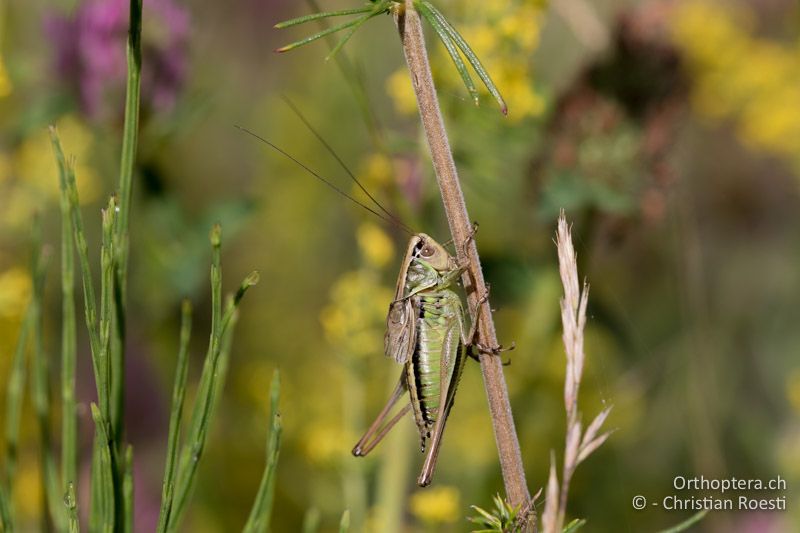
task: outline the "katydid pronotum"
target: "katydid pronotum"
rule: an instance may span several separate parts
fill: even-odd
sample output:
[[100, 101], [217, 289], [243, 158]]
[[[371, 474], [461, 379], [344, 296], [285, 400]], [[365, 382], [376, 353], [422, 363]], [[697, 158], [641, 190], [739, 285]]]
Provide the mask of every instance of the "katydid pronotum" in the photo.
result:
[[[351, 201], [388, 223], [399, 227], [411, 235], [397, 280], [395, 295], [389, 306], [384, 346], [385, 355], [403, 365], [397, 384], [385, 406], [352, 451], [355, 456], [366, 456], [408, 411], [413, 411], [425, 458], [417, 483], [421, 486], [429, 486], [434, 472], [445, 424], [453, 404], [456, 391], [467, 355], [474, 357], [473, 348], [488, 351], [475, 342], [477, 315], [472, 321], [472, 327], [467, 328], [467, 320], [461, 298], [453, 289], [466, 269], [443, 246], [426, 234], [413, 232], [380, 204], [362, 185], [334, 151], [291, 103], [287, 102], [306, 126], [335, 158], [353, 180], [378, 208], [379, 212], [355, 199], [291, 155], [268, 140], [244, 128], [238, 128], [263, 142]], [[408, 404], [391, 416], [394, 407], [407, 391], [410, 398]], [[496, 354], [502, 347], [487, 349]]]

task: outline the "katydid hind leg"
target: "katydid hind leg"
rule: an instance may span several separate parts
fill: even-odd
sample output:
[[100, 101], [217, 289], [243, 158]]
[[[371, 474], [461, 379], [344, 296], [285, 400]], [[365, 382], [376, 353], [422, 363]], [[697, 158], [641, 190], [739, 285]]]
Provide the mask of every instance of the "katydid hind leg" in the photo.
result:
[[355, 446], [352, 451], [353, 455], [358, 457], [367, 455], [382, 439], [392, 428], [411, 408], [410, 404], [406, 405], [403, 409], [387, 422], [386, 421], [392, 409], [397, 402], [405, 393], [407, 389], [405, 378], [405, 370], [403, 370], [400, 375], [398, 382], [386, 404], [378, 415], [375, 420]]

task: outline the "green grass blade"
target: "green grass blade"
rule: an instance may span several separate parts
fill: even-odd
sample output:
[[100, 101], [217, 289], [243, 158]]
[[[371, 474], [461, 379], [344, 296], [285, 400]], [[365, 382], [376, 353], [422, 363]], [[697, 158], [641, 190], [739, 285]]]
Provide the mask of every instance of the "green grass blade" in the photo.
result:
[[80, 209], [74, 167], [74, 160], [65, 160], [59, 139], [55, 127], [50, 127], [51, 140], [59, 167], [65, 170], [62, 174], [62, 185], [68, 198], [73, 231], [73, 236], [78, 255], [83, 288], [84, 302], [84, 312], [92, 356], [92, 360], [96, 383], [99, 381], [100, 368], [98, 364], [98, 358], [100, 354], [100, 341], [97, 326], [97, 307], [89, 260], [88, 247], [85, 237], [84, 225]]
[[104, 533], [110, 533], [114, 532], [115, 514], [115, 509], [113, 496], [114, 492], [113, 468], [109, 435], [104, 419], [96, 403], [91, 403], [91, 412], [95, 427], [95, 444], [98, 459], [97, 463], [98, 471], [96, 478], [98, 485], [98, 493], [103, 495], [99, 503], [101, 507], [98, 511], [100, 519], [96, 529]]
[[182, 304], [180, 338], [173, 389], [164, 477], [162, 488], [161, 506], [157, 531], [161, 533], [166, 532], [173, 503], [174, 486], [176, 479], [175, 465], [179, 443], [182, 417], [188, 371], [188, 357], [191, 328], [192, 308], [189, 300], [184, 300]]
[[123, 533], [132, 533], [134, 524], [134, 497], [133, 462], [133, 447], [129, 444], [125, 450], [123, 469], [122, 494], [123, 500], [123, 514], [122, 529]]
[[67, 511], [68, 525], [68, 529], [69, 533], [80, 533], [78, 514], [77, 509], [77, 502], [74, 483], [70, 482], [67, 486], [64, 502]]
[[280, 22], [274, 25], [274, 28], [281, 29], [301, 24], [312, 21], [334, 17], [352, 15], [366, 13], [373, 10], [375, 6], [367, 5], [362, 7], [336, 11], [315, 13]]
[[266, 465], [253, 507], [243, 531], [247, 533], [257, 533], [267, 531], [269, 525], [274, 497], [274, 490], [279, 453], [282, 428], [279, 411], [280, 377], [279, 373], [276, 369], [273, 375], [271, 387], [271, 413], [270, 417], [271, 425], [267, 445]]
[[359, 25], [374, 15], [370, 12], [355, 19], [330, 28], [328, 28], [317, 33], [279, 48], [275, 50], [276, 52], [283, 53], [310, 43], [328, 35], [332, 34], [351, 27]]
[[42, 524], [45, 529], [53, 524], [60, 530], [66, 529], [66, 518], [61, 501], [56, 464], [52, 451], [52, 435], [50, 425], [50, 396], [49, 367], [43, 344], [43, 317], [45, 276], [50, 255], [44, 248], [41, 241], [41, 227], [38, 215], [33, 223], [34, 247], [32, 258], [33, 296], [31, 302], [31, 338], [32, 342], [31, 377], [31, 394], [39, 432], [39, 450], [41, 479], [44, 501], [43, 509], [47, 509], [42, 515]]
[[115, 252], [116, 256], [114, 271], [116, 292], [113, 304], [113, 336], [111, 344], [110, 365], [111, 369], [110, 378], [111, 412], [105, 414], [111, 421], [110, 431], [117, 453], [122, 453], [122, 428], [124, 413], [124, 360], [127, 289], [127, 273], [129, 249], [129, 225], [133, 175], [137, 150], [140, 106], [141, 44], [142, 0], [129, 0], [129, 30], [126, 48], [127, 70], [125, 107], [118, 193], [119, 214], [114, 227]]
[[419, 12], [431, 26], [437, 34], [444, 45], [447, 52], [454, 64], [463, 81], [475, 104], [479, 105], [479, 96], [474, 83], [459, 53], [458, 49], [451, 39], [448, 33], [433, 14], [424, 3], [418, 3], [416, 6]]
[[60, 145], [55, 137], [54, 146], [59, 174], [61, 226], [61, 278], [62, 300], [61, 377], [62, 415], [61, 470], [61, 479], [64, 496], [68, 498], [69, 490], [76, 491], [75, 486], [77, 482], [77, 411], [75, 393], [75, 376], [77, 353], [74, 283], [73, 227], [68, 192], [66, 187], [67, 177], [67, 168]]
[[507, 107], [499, 91], [489, 75], [476, 55], [469, 45], [438, 9], [429, 2], [424, 1], [414, 3], [417, 5], [421, 4], [428, 9], [459, 48], [493, 97], [497, 100], [503, 114], [507, 114]]
[[698, 522], [704, 518], [709, 510], [703, 510], [696, 513], [686, 520], [670, 528], [659, 531], [658, 533], [677, 533], [685, 531], [690, 527]]
[[219, 225], [215, 225], [211, 232], [212, 256], [211, 276], [212, 294], [212, 324], [208, 350], [204, 363], [197, 394], [185, 443], [182, 448], [178, 467], [173, 506], [167, 525], [167, 531], [175, 531], [186, 509], [188, 499], [193, 487], [199, 461], [203, 454], [215, 398], [221, 387], [218, 383], [218, 374], [223, 342], [226, 332], [232, 321], [241, 299], [249, 288], [258, 282], [258, 273], [254, 272], [245, 278], [235, 296], [231, 305], [223, 316], [221, 302], [221, 277], [220, 254], [221, 232]]
[[227, 319], [223, 318], [224, 330], [223, 337], [221, 342], [220, 353], [218, 362], [216, 375], [214, 379], [214, 388], [211, 409], [208, 417], [212, 417], [214, 413], [222, 395], [227, 376], [229, 365], [233, 335], [238, 318], [238, 314], [234, 307], [234, 296], [228, 295], [225, 306], [225, 316], [229, 316]]
[[342, 515], [339, 526], [339, 533], [348, 533], [350, 526], [350, 514], [349, 510], [345, 510]]

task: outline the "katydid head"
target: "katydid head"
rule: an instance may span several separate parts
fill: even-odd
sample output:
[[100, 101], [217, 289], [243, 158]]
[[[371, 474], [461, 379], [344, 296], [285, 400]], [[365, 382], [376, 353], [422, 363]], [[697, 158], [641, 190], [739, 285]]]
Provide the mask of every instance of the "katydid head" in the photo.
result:
[[457, 267], [456, 260], [449, 254], [445, 248], [431, 237], [424, 233], [419, 233], [414, 238], [418, 240], [414, 248], [414, 256], [423, 260], [433, 268], [439, 272], [443, 272], [452, 270]]

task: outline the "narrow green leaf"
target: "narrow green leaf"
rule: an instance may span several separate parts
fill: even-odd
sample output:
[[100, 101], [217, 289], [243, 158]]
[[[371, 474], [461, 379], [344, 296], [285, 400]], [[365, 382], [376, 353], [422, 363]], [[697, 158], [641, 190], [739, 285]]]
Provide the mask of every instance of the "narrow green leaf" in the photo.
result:
[[253, 507], [243, 531], [247, 533], [255, 533], [267, 531], [269, 525], [274, 497], [274, 490], [279, 453], [282, 428], [279, 411], [280, 377], [279, 373], [276, 369], [273, 375], [271, 387], [271, 417], [270, 415], [271, 425], [267, 443], [267, 450], [266, 465]]
[[280, 53], [289, 51], [317, 40], [328, 35], [332, 34], [351, 27], [360, 25], [366, 20], [374, 16], [370, 13], [367, 14], [342, 24], [328, 28], [303, 39], [299, 40], [277, 49], [275, 51]]
[[438, 9], [429, 2], [423, 0], [420, 2], [415, 2], [415, 6], [424, 5], [423, 9], [427, 8], [457, 45], [486, 87], [499, 104], [504, 115], [507, 114], [507, 107], [500, 93], [491, 78], [474, 52], [469, 45]]
[[703, 519], [707, 515], [708, 510], [703, 510], [696, 513], [686, 520], [682, 522], [677, 525], [667, 529], [662, 530], [657, 533], [678, 533], [687, 530], [691, 526]]
[[479, 513], [484, 518], [474, 517], [470, 518], [471, 521], [478, 523], [485, 519], [488, 523], [492, 523], [496, 518], [492, 514], [485, 510], [477, 506], [473, 505], [470, 507], [475, 511]]
[[166, 532], [173, 503], [173, 498], [176, 475], [175, 466], [179, 442], [188, 370], [188, 357], [191, 328], [192, 308], [189, 300], [184, 300], [182, 304], [180, 338], [173, 389], [172, 402], [167, 448], [167, 454], [162, 491], [161, 507], [157, 531], [161, 533]]
[[363, 23], [379, 14], [377, 11], [373, 11], [368, 14], [358, 19], [356, 24], [341, 38], [326, 57], [326, 62], [336, 55], [339, 51], [350, 39]]
[[479, 97], [477, 89], [459, 53], [458, 49], [451, 39], [448, 33], [433, 14], [424, 3], [420, 3], [416, 6], [419, 12], [431, 26], [437, 34], [444, 45], [474, 102], [477, 106], [479, 103]]
[[586, 519], [575, 519], [568, 523], [564, 528], [562, 533], [573, 533], [582, 527], [587, 523]]
[[312, 21], [333, 17], [344, 16], [365, 13], [372, 11], [375, 7], [372, 5], [367, 5], [362, 7], [350, 9], [327, 12], [323, 12], [311, 14], [280, 22], [274, 25], [274, 28], [281, 29], [301, 24]]

